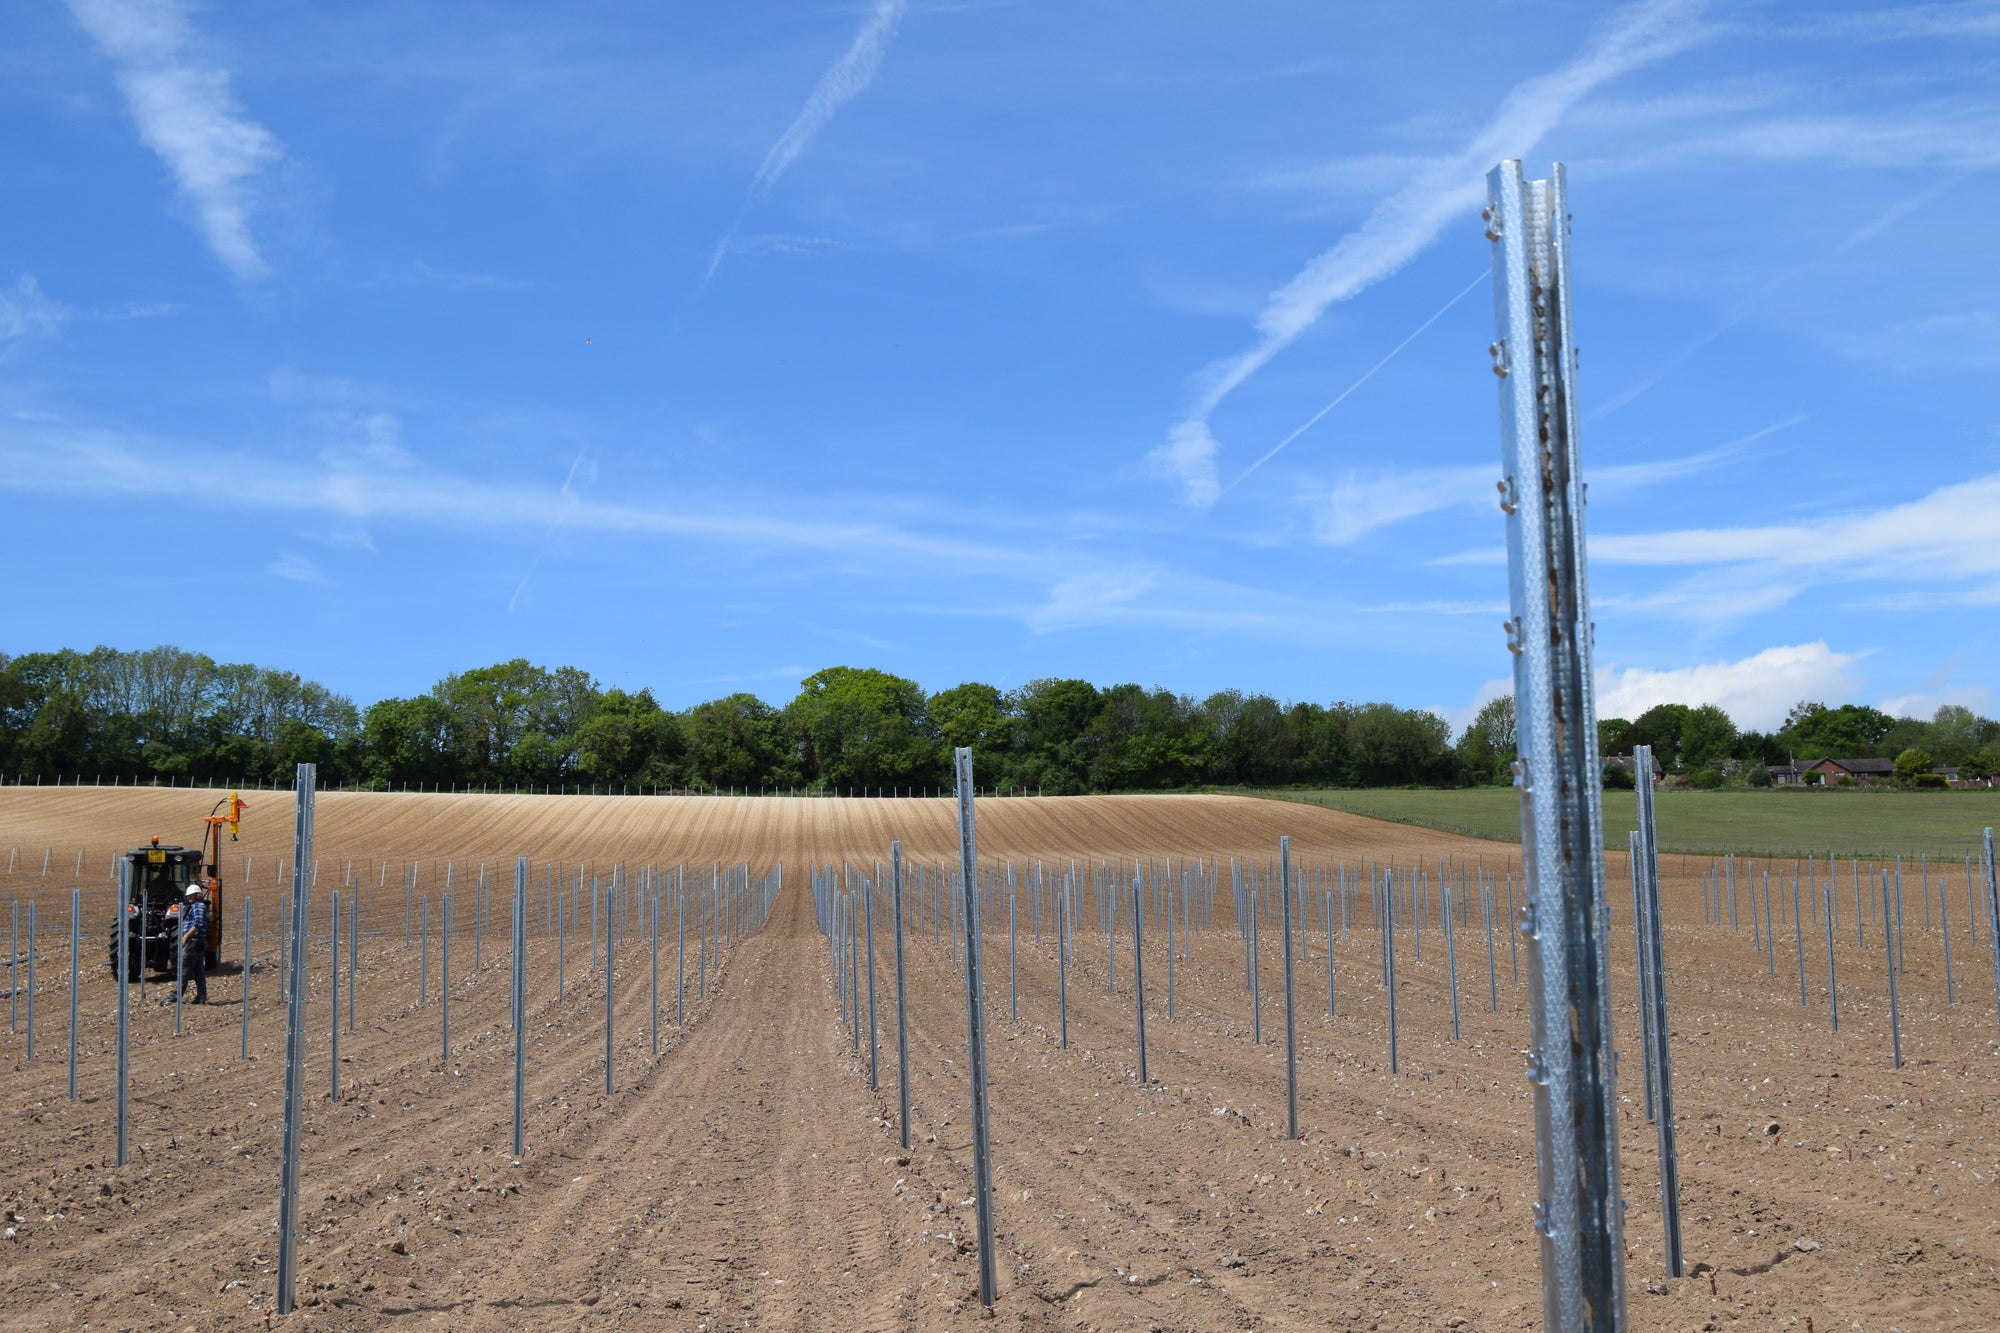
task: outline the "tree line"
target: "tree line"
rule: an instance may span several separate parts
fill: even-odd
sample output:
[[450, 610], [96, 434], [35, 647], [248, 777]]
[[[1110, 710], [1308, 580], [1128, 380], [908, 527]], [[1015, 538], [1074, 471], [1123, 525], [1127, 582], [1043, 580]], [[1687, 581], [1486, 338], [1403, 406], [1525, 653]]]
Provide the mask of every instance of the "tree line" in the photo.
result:
[[[357, 707], [352, 700], [293, 672], [217, 661], [165, 645], [154, 649], [0, 654], [0, 772], [10, 780], [75, 776], [125, 781], [286, 781], [298, 762], [318, 763], [324, 783], [384, 788], [490, 786], [845, 790], [866, 787], [950, 787], [953, 748], [974, 747], [981, 785], [1062, 794], [1189, 789], [1204, 786], [1444, 786], [1506, 782], [1515, 747], [1511, 697], [1491, 701], [1458, 737], [1438, 714], [1381, 703], [1280, 702], [1268, 695], [1225, 690], [1201, 699], [1159, 688], [1048, 677], [1009, 691], [975, 681], [928, 694], [917, 682], [876, 669], [836, 666], [812, 674], [782, 707], [743, 692], [672, 711], [646, 691], [606, 687], [576, 666], [547, 668], [519, 659], [449, 675], [423, 693]], [[1801, 704], [1779, 733], [1739, 732], [1719, 708], [1670, 705], [1599, 724], [1606, 755], [1649, 742], [1665, 764], [1739, 782], [1781, 758], [1893, 754], [1922, 743], [1944, 762], [1991, 764], [2000, 727], [1965, 710], [1942, 709], [1931, 722], [1892, 718], [1866, 707]]]

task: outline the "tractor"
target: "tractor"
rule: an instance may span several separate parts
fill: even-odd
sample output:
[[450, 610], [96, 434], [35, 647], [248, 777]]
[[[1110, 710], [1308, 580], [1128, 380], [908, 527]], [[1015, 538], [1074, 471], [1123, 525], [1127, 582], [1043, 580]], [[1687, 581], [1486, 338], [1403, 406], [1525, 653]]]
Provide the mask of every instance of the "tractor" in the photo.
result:
[[115, 973], [120, 963], [121, 928], [124, 932], [126, 980], [137, 980], [145, 970], [173, 972], [186, 890], [197, 883], [204, 889], [208, 910], [205, 966], [213, 968], [219, 965], [223, 930], [223, 889], [221, 877], [220, 839], [224, 827], [235, 842], [241, 814], [246, 807], [234, 791], [205, 817], [201, 846], [193, 848], [161, 843], [155, 834], [148, 845], [124, 854], [121, 890], [124, 920], [111, 924], [107, 964]]

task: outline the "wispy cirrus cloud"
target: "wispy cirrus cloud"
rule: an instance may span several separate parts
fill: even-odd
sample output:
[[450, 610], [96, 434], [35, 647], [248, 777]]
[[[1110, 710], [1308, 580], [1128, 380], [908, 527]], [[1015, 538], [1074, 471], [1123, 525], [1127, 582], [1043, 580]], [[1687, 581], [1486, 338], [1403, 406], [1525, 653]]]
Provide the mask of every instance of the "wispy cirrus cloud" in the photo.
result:
[[908, 9], [908, 0], [875, 0], [846, 51], [822, 76], [791, 123], [768, 150], [757, 171], [735, 223], [717, 243], [703, 281], [711, 280], [729, 253], [738, 248], [736, 236], [745, 215], [763, 199], [839, 110], [871, 85]]
[[293, 552], [281, 556], [268, 567], [267, 573], [274, 577], [301, 583], [324, 586], [330, 586], [330, 581], [314, 562]]
[[0, 288], [0, 356], [11, 346], [56, 336], [73, 315], [69, 308], [45, 295], [32, 274], [20, 274], [12, 288]]
[[1687, 49], [1707, 36], [1700, 22], [1703, 0], [1649, 0], [1614, 13], [1576, 58], [1555, 71], [1523, 81], [1510, 91], [1486, 126], [1454, 154], [1430, 161], [1358, 226], [1269, 297], [1256, 323], [1258, 338], [1246, 351], [1210, 363], [1193, 379], [1190, 409], [1147, 457], [1155, 474], [1179, 484], [1187, 504], [1206, 509], [1222, 495], [1216, 465], [1218, 446], [1209, 423], [1215, 411], [1230, 394], [1310, 328], [1331, 305], [1349, 299], [1396, 272], [1432, 245], [1450, 221], [1477, 206], [1484, 196], [1483, 174], [1498, 160], [1525, 155], [1583, 96], [1636, 68]]
[[[1378, 530], [1407, 520], [1452, 509], [1497, 509], [1497, 458], [1494, 464], [1423, 468], [1368, 474], [1350, 471], [1313, 502], [1314, 534], [1321, 543], [1338, 546], [1355, 544]], [[1750, 444], [1804, 420], [1796, 414], [1729, 443], [1699, 453], [1655, 458], [1592, 469], [1587, 475], [1592, 499], [1607, 499], [1639, 493], [1652, 486], [1702, 475], [1737, 459]]]
[[275, 136], [250, 118], [231, 93], [229, 73], [204, 59], [185, 7], [176, 0], [68, 0], [76, 21], [107, 55], [142, 141], [167, 165], [203, 239], [224, 267], [238, 280], [260, 279], [270, 271], [249, 228], [258, 174], [283, 155]]

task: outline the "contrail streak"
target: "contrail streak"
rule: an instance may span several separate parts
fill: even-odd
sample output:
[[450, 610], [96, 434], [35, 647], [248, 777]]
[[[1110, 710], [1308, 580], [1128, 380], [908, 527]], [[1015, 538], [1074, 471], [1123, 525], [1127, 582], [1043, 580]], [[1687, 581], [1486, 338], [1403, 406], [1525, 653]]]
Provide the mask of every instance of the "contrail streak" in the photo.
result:
[[1482, 272], [1351, 385], [1248, 467], [1217, 496], [1227, 494], [1313, 426], [1360, 388], [1450, 310], [1491, 275], [1489, 270]]

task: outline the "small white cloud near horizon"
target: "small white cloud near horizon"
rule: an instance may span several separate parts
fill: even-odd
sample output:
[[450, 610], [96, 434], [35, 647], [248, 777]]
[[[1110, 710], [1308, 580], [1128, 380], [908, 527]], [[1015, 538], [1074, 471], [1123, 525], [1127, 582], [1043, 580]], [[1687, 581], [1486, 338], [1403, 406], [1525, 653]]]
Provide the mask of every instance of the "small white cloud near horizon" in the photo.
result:
[[250, 118], [230, 92], [230, 74], [198, 58], [194, 30], [179, 0], [67, 0], [75, 20], [112, 61], [117, 82], [143, 143], [168, 166], [204, 240], [223, 266], [240, 282], [261, 278], [270, 271], [248, 227], [257, 173], [283, 156], [276, 137]]
[[296, 582], [331, 587], [331, 580], [310, 560], [293, 552], [281, 556], [268, 567], [267, 572], [271, 576]]
[[1601, 668], [1596, 672], [1597, 717], [1634, 719], [1659, 703], [1713, 704], [1725, 710], [1740, 729], [1773, 730], [1781, 725], [1791, 706], [1802, 700], [1818, 700], [1834, 704], [1854, 698], [1859, 692], [1859, 681], [1852, 667], [1861, 654], [1834, 652], [1823, 639], [1806, 644], [1770, 647], [1743, 659], [1676, 668]]
[[1581, 53], [1556, 70], [1520, 81], [1509, 91], [1487, 124], [1455, 153], [1425, 163], [1403, 187], [1377, 205], [1367, 218], [1270, 296], [1256, 322], [1258, 340], [1245, 351], [1209, 363], [1194, 377], [1191, 408], [1146, 459], [1153, 475], [1180, 484], [1186, 504], [1206, 510], [1221, 496], [1210, 418], [1225, 398], [1320, 320], [1329, 306], [1351, 298], [1402, 269], [1435, 242], [1447, 225], [1485, 199], [1484, 174], [1501, 159], [1525, 156], [1585, 95], [1643, 65], [1683, 51], [1708, 35], [1696, 21], [1705, 0], [1646, 0], [1619, 10], [1601, 25]]

